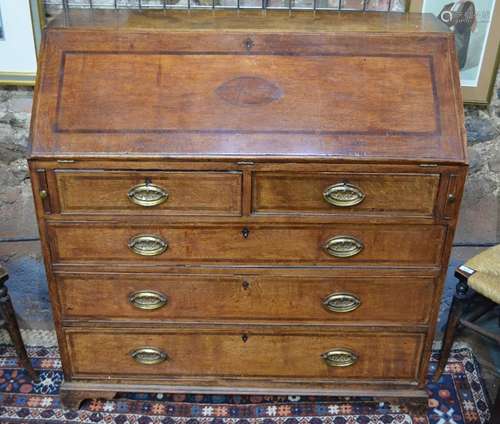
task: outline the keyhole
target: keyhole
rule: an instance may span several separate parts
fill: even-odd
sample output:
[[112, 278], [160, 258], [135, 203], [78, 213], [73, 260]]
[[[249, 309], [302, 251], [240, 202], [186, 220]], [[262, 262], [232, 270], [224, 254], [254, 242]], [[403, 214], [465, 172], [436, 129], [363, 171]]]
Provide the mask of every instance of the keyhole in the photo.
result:
[[243, 334], [241, 337], [243, 342], [246, 343], [248, 340], [248, 336], [247, 334]]
[[250, 286], [250, 283], [248, 281], [244, 281], [242, 284], [242, 287], [246, 290], [248, 290]]
[[244, 45], [247, 51], [251, 50], [254, 45], [254, 41], [250, 38], [248, 38], [244, 41]]
[[242, 236], [246, 239], [249, 237], [250, 231], [247, 227], [244, 227], [242, 231], [241, 232]]
[[145, 180], [145, 184], [148, 185], [152, 184], [152, 179], [150, 177], [146, 177]]

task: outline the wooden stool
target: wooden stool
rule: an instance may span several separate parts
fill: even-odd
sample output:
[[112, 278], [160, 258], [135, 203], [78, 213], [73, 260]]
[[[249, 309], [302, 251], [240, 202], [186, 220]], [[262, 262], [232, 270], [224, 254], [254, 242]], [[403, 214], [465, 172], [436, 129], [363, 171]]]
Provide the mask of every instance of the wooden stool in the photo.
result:
[[[500, 304], [500, 244], [480, 253], [456, 269], [455, 274], [458, 280], [456, 288], [456, 293], [453, 299], [440, 357], [433, 379], [435, 383], [440, 379], [448, 360], [457, 328], [463, 326], [493, 341], [500, 346], [500, 331], [486, 331], [474, 322]], [[466, 296], [470, 286], [475, 292], [475, 297], [479, 297], [482, 302], [466, 319], [462, 316], [466, 307], [474, 297]], [[493, 420], [491, 424], [500, 422], [500, 392], [496, 397], [492, 413]], [[498, 323], [500, 329], [500, 315]]]
[[4, 268], [0, 266], [0, 314], [3, 319], [0, 323], [0, 326], [4, 327], [8, 332], [15, 347], [20, 363], [26, 370], [32, 379], [34, 381], [38, 380], [38, 376], [33, 368], [26, 351], [20, 332], [15, 314], [10, 297], [9, 298], [8, 290], [5, 284], [9, 277], [7, 272]]

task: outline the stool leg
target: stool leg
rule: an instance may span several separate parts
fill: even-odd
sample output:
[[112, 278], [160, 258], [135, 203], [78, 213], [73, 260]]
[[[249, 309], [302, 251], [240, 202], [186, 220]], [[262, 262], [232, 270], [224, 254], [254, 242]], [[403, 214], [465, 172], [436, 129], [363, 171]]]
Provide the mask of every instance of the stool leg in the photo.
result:
[[38, 380], [38, 376], [33, 368], [26, 351], [20, 332], [15, 314], [8, 291], [6, 286], [2, 283], [0, 286], [0, 312], [5, 322], [5, 326], [15, 347], [20, 363], [26, 370], [34, 382]]
[[460, 280], [456, 287], [456, 293], [453, 298], [447, 325], [444, 336], [443, 343], [437, 367], [433, 377], [433, 381], [436, 382], [440, 379], [447, 363], [454, 339], [455, 334], [466, 303], [465, 297], [468, 287], [466, 280]]
[[500, 388], [497, 392], [496, 399], [494, 405], [493, 405], [492, 418], [491, 424], [500, 424]]

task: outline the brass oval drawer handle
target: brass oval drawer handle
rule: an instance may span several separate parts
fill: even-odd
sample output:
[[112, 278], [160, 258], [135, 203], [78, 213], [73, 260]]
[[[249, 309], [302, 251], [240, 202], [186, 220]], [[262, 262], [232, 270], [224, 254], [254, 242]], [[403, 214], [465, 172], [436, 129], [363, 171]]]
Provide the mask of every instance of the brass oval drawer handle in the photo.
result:
[[168, 247], [168, 242], [158, 236], [152, 235], [138, 235], [131, 238], [128, 243], [128, 247], [135, 253], [139, 255], [146, 256], [154, 256], [159, 255], [166, 251]]
[[168, 359], [168, 355], [160, 349], [153, 347], [141, 347], [134, 350], [129, 353], [132, 358], [137, 362], [141, 364], [148, 365], [153, 365], [161, 363]]
[[133, 306], [139, 309], [146, 310], [155, 310], [161, 308], [167, 304], [167, 297], [162, 293], [157, 291], [151, 290], [141, 290], [131, 293], [129, 296], [129, 303]]
[[324, 190], [323, 195], [325, 201], [334, 206], [341, 207], [349, 207], [357, 205], [363, 201], [366, 196], [364, 192], [358, 187], [352, 184], [345, 182], [332, 185], [328, 187]]
[[357, 309], [361, 304], [361, 300], [355, 295], [348, 293], [332, 293], [326, 297], [323, 301], [323, 306], [330, 311], [340, 313], [345, 313], [353, 311]]
[[359, 240], [351, 236], [337, 236], [328, 240], [325, 245], [324, 249], [329, 255], [340, 258], [345, 258], [352, 257], [358, 254], [362, 251], [364, 247], [363, 243]]
[[131, 188], [128, 192], [128, 198], [134, 203], [141, 206], [146, 207], [152, 207], [161, 204], [167, 200], [169, 196], [169, 194], [166, 190], [161, 187], [154, 184], [148, 183], [143, 183], [135, 186]]
[[343, 348], [337, 348], [324, 353], [321, 356], [327, 365], [331, 367], [346, 367], [354, 365], [358, 361], [358, 357], [352, 350]]

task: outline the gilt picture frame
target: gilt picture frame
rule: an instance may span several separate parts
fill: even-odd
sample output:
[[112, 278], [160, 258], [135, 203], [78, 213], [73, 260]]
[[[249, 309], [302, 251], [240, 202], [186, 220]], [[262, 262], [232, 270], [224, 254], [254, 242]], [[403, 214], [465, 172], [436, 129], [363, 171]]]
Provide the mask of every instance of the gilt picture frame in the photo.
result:
[[0, 85], [34, 85], [36, 80], [37, 60], [44, 20], [42, 0], [0, 0]]
[[499, 63], [500, 25], [500, 0], [411, 0], [410, 12], [427, 13], [432, 13], [453, 31], [456, 37], [456, 48], [459, 61], [463, 98], [466, 104], [486, 105], [490, 102], [493, 91]]

